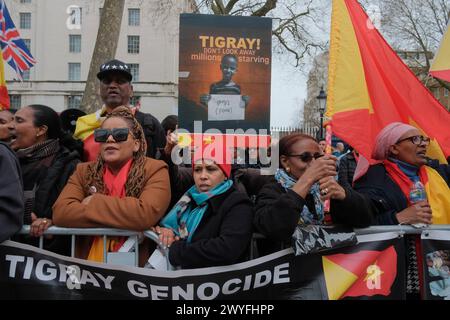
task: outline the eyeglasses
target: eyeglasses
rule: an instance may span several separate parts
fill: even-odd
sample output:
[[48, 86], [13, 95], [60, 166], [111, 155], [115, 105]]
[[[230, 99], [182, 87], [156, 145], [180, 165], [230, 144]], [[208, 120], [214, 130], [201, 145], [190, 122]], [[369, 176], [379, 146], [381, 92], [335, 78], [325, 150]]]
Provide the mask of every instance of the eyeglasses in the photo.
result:
[[297, 154], [291, 154], [286, 156], [291, 157], [296, 157], [300, 159], [302, 161], [307, 163], [312, 161], [313, 157], [315, 159], [317, 159], [323, 156], [325, 154], [319, 153], [315, 153], [313, 154], [309, 152], [304, 152], [304, 153], [296, 155]]
[[415, 136], [414, 136], [402, 139], [396, 142], [398, 143], [395, 144], [398, 144], [402, 142], [407, 140], [411, 141], [414, 145], [419, 145], [423, 144], [427, 147], [430, 143], [430, 138], [419, 135]]
[[95, 142], [104, 143], [105, 143], [111, 134], [115, 142], [122, 142], [127, 140], [128, 138], [129, 132], [129, 128], [115, 128], [111, 129], [96, 129], [94, 132], [94, 136]]

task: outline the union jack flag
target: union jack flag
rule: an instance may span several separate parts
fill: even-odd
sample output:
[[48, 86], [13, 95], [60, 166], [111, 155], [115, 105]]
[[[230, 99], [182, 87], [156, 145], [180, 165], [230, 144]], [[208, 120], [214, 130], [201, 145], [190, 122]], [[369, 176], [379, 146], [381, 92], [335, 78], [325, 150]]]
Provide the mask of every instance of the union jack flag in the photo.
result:
[[30, 52], [25, 43], [22, 39], [11, 18], [5, 3], [4, 0], [0, 0], [0, 44], [4, 60], [15, 70], [21, 80], [23, 72], [31, 68], [36, 62]]

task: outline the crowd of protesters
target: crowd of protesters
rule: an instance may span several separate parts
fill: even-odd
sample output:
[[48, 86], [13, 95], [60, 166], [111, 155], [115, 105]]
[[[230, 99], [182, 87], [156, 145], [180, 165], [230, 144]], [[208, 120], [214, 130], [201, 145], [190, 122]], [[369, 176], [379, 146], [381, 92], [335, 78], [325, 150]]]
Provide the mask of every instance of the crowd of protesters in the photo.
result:
[[[326, 224], [324, 201], [331, 200], [331, 222], [355, 227], [365, 227], [377, 224], [450, 224], [450, 167], [431, 160], [424, 155], [431, 140], [409, 124], [393, 123], [385, 127], [377, 137], [372, 158], [379, 162], [371, 165], [351, 148], [345, 152], [343, 143], [337, 143], [335, 154], [324, 154], [324, 142], [303, 134], [292, 134], [281, 138], [277, 145], [279, 166], [274, 175], [264, 176], [258, 173], [263, 166], [258, 159], [258, 149], [248, 148], [242, 157], [243, 163], [232, 164], [228, 151], [207, 154], [188, 148], [182, 151], [191, 153], [191, 165], [175, 165], [171, 156], [177, 142], [177, 116], [170, 116], [160, 124], [156, 118], [130, 105], [133, 90], [131, 73], [126, 64], [118, 60], [112, 60], [102, 65], [97, 76], [100, 82], [100, 96], [104, 105], [98, 112], [78, 118], [73, 138], [61, 123], [57, 113], [47, 106], [31, 105], [23, 107], [14, 114], [8, 110], [0, 111], [0, 207], [0, 241], [10, 238], [37, 246], [37, 239], [51, 226], [86, 228], [104, 227], [142, 231], [151, 229], [158, 233], [161, 246], [167, 249], [170, 263], [175, 267], [192, 268], [232, 264], [247, 259], [252, 234], [256, 232], [266, 236], [261, 253], [270, 253], [280, 247], [279, 243], [288, 243], [297, 225]], [[98, 237], [79, 237], [76, 252], [77, 257], [103, 262], [104, 242]], [[69, 248], [64, 237], [47, 237], [44, 248], [64, 254]], [[410, 190], [418, 181], [423, 183], [427, 197], [417, 202], [411, 200]], [[144, 241], [140, 249], [140, 265], [145, 265], [155, 247]], [[118, 251], [127, 239], [122, 237], [110, 237], [106, 243], [107, 251]], [[23, 224], [31, 226], [29, 235], [14, 236]], [[237, 161], [240, 155], [231, 153]]]

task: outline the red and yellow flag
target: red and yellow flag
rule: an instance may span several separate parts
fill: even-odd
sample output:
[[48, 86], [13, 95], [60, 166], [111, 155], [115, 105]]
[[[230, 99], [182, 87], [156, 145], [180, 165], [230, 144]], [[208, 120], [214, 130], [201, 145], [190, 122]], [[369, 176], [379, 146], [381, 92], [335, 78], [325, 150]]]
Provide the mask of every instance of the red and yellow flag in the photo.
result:
[[397, 275], [397, 253], [392, 245], [383, 251], [365, 250], [356, 253], [346, 254], [338, 254], [323, 256], [322, 260], [325, 280], [329, 299], [334, 300], [342, 299], [346, 297], [353, 297], [378, 295], [389, 296], [391, 293], [391, 288]]
[[83, 140], [84, 146], [83, 145], [84, 150], [83, 161], [95, 161], [100, 151], [100, 144], [94, 141], [94, 130], [100, 127], [104, 118], [102, 116], [106, 109], [102, 108], [96, 112], [79, 118], [77, 119], [75, 132], [74, 134], [74, 138]]
[[370, 161], [375, 138], [381, 129], [390, 123], [397, 121], [414, 125], [426, 135], [432, 139], [427, 155], [432, 158], [437, 159], [442, 163], [446, 163], [446, 157], [450, 156], [450, 131], [448, 127], [450, 120], [450, 114], [423, 85], [386, 42], [356, 0], [333, 0], [327, 106], [327, 116], [331, 118], [333, 133], [351, 145]]
[[437, 52], [432, 64], [430, 68], [430, 74], [435, 77], [450, 82], [450, 22], [447, 28], [447, 30], [441, 42], [440, 48]]
[[9, 109], [10, 105], [10, 102], [6, 84], [4, 73], [4, 65], [3, 56], [0, 49], [0, 110]]

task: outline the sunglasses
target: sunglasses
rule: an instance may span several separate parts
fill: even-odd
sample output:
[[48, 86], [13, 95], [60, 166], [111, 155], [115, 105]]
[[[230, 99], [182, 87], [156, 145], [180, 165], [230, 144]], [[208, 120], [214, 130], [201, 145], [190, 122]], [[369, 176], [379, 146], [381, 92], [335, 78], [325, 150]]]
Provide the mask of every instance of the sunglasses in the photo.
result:
[[129, 132], [129, 128], [115, 128], [111, 129], [96, 129], [94, 132], [94, 136], [95, 142], [101, 143], [105, 143], [111, 134], [115, 142], [122, 142], [127, 140], [128, 138]]
[[304, 152], [304, 153], [296, 155], [297, 154], [291, 154], [286, 156], [291, 157], [296, 157], [300, 159], [302, 161], [307, 163], [312, 161], [313, 159], [317, 159], [325, 155], [321, 153], [315, 153], [313, 154], [309, 152]]
[[398, 144], [402, 142], [407, 140], [411, 141], [414, 145], [419, 145], [423, 144], [427, 147], [430, 143], [430, 138], [419, 135], [415, 136], [414, 136], [402, 139], [396, 142], [398, 143], [395, 144]]

